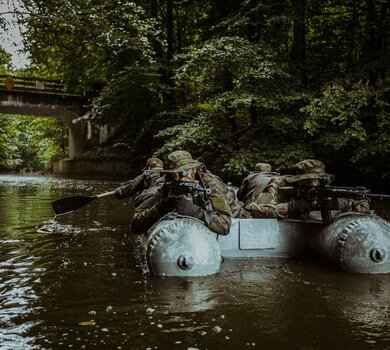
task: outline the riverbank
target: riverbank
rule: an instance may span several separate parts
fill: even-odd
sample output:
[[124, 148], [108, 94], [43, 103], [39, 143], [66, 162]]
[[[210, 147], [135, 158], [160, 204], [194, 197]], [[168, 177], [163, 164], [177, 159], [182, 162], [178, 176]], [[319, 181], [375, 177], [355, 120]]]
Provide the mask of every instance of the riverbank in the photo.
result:
[[64, 176], [81, 177], [104, 179], [127, 179], [136, 173], [134, 164], [127, 161], [113, 160], [93, 160], [77, 159], [63, 158], [65, 159], [58, 160], [54, 162], [52, 171], [54, 175]]

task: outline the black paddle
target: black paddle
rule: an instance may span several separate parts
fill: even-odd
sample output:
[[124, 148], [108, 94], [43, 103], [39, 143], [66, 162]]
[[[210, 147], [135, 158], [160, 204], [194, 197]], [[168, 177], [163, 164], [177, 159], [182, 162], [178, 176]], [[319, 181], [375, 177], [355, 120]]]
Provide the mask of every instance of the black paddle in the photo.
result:
[[63, 198], [52, 202], [52, 206], [54, 211], [56, 215], [59, 215], [67, 213], [80, 208], [90, 203], [92, 200], [108, 196], [114, 195], [115, 191], [108, 192], [93, 196], [75, 196]]

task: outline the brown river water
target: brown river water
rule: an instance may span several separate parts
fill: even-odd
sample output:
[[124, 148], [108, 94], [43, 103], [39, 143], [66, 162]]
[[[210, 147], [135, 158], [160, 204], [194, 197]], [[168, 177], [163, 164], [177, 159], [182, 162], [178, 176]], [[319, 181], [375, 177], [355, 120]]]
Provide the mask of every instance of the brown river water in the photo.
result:
[[[99, 194], [114, 189], [119, 182], [0, 175], [0, 350], [31, 349], [317, 349], [390, 349], [390, 275], [367, 275], [347, 274], [318, 259], [310, 258], [303, 260], [257, 259], [225, 260], [218, 274], [208, 277], [187, 278], [155, 277], [149, 275], [138, 237], [131, 235], [129, 229], [132, 207], [130, 200], [119, 201], [114, 198], [101, 198], [70, 214], [54, 217], [50, 202], [66, 196]], [[372, 204], [377, 213], [390, 220], [390, 203], [378, 202]]]

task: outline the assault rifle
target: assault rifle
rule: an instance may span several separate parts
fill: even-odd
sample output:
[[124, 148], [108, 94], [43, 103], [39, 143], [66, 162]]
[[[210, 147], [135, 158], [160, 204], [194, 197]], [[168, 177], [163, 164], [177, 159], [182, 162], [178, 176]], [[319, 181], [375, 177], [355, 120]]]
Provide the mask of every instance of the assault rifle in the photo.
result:
[[316, 210], [320, 210], [323, 223], [324, 222], [330, 222], [333, 220], [331, 210], [335, 210], [348, 211], [353, 210], [355, 206], [363, 201], [369, 201], [373, 198], [384, 199], [390, 199], [390, 195], [382, 194], [374, 194], [370, 193], [370, 189], [363, 187], [348, 187], [330, 186], [329, 184], [333, 179], [333, 177], [320, 177], [320, 185], [311, 187], [305, 186], [299, 186], [295, 187], [291, 186], [282, 186], [278, 189], [283, 196], [287, 196], [290, 198], [299, 199], [303, 198], [311, 202], [312, 208]]
[[183, 179], [189, 175], [186, 170], [184, 170], [179, 172], [179, 180], [175, 180], [168, 182], [166, 182], [164, 186], [170, 196], [177, 197], [183, 195], [191, 198], [200, 205], [205, 207], [210, 204], [209, 196], [211, 193], [211, 189], [207, 188], [203, 188], [200, 184], [198, 180], [190, 181]]
[[172, 196], [178, 196], [182, 195], [196, 197], [201, 196], [208, 197], [208, 196], [211, 192], [212, 191], [208, 188], [203, 188], [199, 183], [197, 180], [193, 181], [177, 180], [179, 181], [175, 181], [167, 182], [166, 185], [168, 187], [169, 191]]

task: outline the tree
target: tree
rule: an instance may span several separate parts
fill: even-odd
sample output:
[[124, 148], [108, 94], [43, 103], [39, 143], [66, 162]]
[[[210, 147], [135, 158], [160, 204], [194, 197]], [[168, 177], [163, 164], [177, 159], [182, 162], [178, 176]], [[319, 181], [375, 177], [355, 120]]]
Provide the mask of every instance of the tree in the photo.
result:
[[19, 133], [14, 126], [16, 125], [13, 121], [9, 122], [4, 116], [0, 118], [0, 168], [7, 169], [13, 169], [22, 163], [19, 151], [17, 146], [18, 142], [18, 137]]
[[11, 54], [7, 53], [0, 45], [0, 74], [8, 74], [12, 67], [12, 65]]
[[55, 160], [63, 157], [67, 154], [68, 136], [68, 129], [61, 120], [56, 118], [7, 115], [0, 118], [0, 166], [5, 169], [9, 169], [27, 168], [33, 170], [39, 170], [51, 164]]
[[[135, 159], [142, 159], [158, 150], [160, 155], [177, 148], [185, 148], [213, 164], [214, 169], [238, 172], [258, 161], [269, 161], [279, 170], [287, 168], [304, 157], [316, 157], [342, 170], [344, 165], [357, 174], [368, 171], [381, 173], [387, 151], [384, 146], [374, 148], [375, 138], [387, 142], [387, 133], [376, 129], [387, 127], [389, 55], [388, 51], [389, 3], [384, 0], [366, 0], [358, 2], [351, 0], [282, 0], [276, 2], [272, 0], [194, 0], [139, 0], [135, 3], [127, 0], [104, 1], [100, 0], [23, 0], [30, 15], [23, 19], [28, 26], [27, 40], [39, 72], [47, 72], [65, 80], [70, 88], [81, 91], [92, 88], [96, 82], [103, 83], [104, 89], [96, 91], [97, 96], [84, 118], [100, 123], [110, 122], [117, 125], [117, 131], [110, 143], [127, 141]], [[369, 154], [374, 154], [381, 159], [368, 165]], [[353, 158], [354, 163], [350, 165], [344, 160]]]
[[[160, 153], [180, 148], [188, 149], [196, 156], [202, 156], [217, 168], [232, 171], [240, 172], [261, 157], [264, 160], [275, 159], [278, 166], [286, 165], [276, 161], [278, 157], [284, 162], [289, 155], [280, 158], [281, 153], [286, 151], [286, 145], [293, 136], [299, 136], [299, 126], [303, 123], [295, 114], [287, 115], [287, 110], [294, 109], [298, 112], [297, 104], [303, 97], [294, 91], [293, 81], [282, 63], [266, 46], [237, 37], [221, 37], [207, 42], [200, 48], [181, 56], [183, 63], [176, 73], [176, 85], [183, 89], [188, 101], [182, 108], [176, 121], [177, 125], [160, 132], [159, 136], [168, 139]], [[253, 119], [253, 108], [260, 117], [256, 123]], [[269, 149], [269, 143], [276, 147]], [[301, 155], [297, 152], [294, 159]]]
[[96, 83], [105, 83], [124, 68], [137, 64], [142, 66], [151, 64], [155, 62], [154, 52], [150, 40], [156, 37], [154, 22], [148, 18], [142, 8], [132, 2], [117, 0], [108, 2], [101, 0], [88, 1], [84, 0], [47, 1], [43, 4], [38, 0], [22, 0], [28, 15], [22, 18], [28, 29], [26, 33], [26, 46], [31, 54], [34, 63], [45, 66], [68, 84], [70, 90], [77, 91], [89, 90], [94, 87]]

